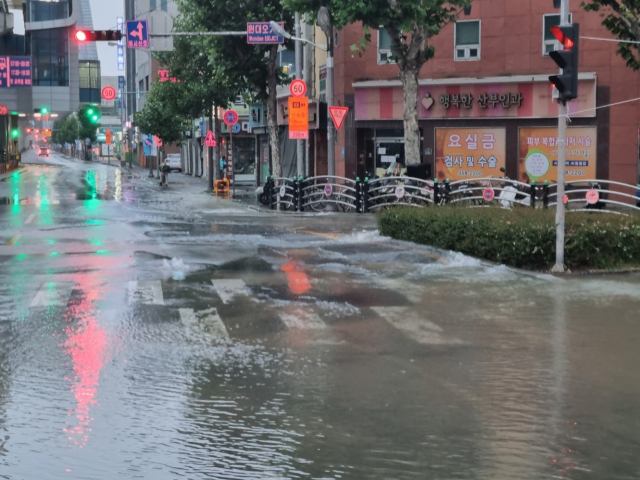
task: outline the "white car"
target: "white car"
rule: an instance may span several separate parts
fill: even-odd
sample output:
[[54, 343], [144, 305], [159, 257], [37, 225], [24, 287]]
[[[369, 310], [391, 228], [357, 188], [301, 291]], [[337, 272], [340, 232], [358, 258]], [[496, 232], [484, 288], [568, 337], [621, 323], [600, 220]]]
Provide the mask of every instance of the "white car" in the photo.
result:
[[172, 171], [176, 170], [182, 172], [182, 168], [180, 154], [168, 154], [166, 158], [166, 162]]

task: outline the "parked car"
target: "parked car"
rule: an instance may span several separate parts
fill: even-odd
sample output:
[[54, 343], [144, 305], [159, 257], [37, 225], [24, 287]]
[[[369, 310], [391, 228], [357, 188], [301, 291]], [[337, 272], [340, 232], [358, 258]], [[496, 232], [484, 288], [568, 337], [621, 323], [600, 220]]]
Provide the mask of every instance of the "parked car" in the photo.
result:
[[39, 148], [39, 152], [38, 156], [44, 156], [49, 157], [50, 151], [48, 147], [44, 146], [40, 146]]
[[166, 158], [166, 162], [170, 169], [172, 171], [176, 170], [182, 172], [182, 168], [180, 154], [168, 154]]

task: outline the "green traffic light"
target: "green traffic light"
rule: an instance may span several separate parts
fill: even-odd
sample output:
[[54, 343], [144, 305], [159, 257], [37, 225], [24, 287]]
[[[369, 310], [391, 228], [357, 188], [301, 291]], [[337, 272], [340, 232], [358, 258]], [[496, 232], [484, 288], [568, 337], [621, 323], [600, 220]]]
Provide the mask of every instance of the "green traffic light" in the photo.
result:
[[98, 121], [99, 119], [100, 118], [96, 115], [95, 114], [92, 118], [92, 120], [94, 123]]
[[89, 108], [87, 111], [87, 113], [89, 116], [93, 115], [95, 111], [94, 110], [93, 108]]
[[45, 106], [46, 107], [42, 107], [40, 111], [41, 115], [47, 115], [49, 112], [49, 108]]
[[18, 129], [13, 129], [11, 132], [11, 137], [15, 139], [19, 137], [20, 133]]

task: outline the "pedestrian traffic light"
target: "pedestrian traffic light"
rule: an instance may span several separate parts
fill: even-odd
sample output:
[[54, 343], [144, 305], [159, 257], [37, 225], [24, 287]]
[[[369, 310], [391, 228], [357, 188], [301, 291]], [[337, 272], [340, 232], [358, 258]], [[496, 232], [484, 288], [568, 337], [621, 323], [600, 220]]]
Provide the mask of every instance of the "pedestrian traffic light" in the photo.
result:
[[17, 129], [12, 129], [11, 132], [11, 136], [13, 139], [17, 139], [20, 135], [20, 131]]
[[118, 30], [103, 30], [99, 31], [89, 30], [76, 30], [74, 36], [76, 42], [81, 43], [92, 41], [92, 42], [99, 41], [117, 41], [121, 40], [122, 36], [122, 32]]
[[556, 87], [560, 94], [560, 99], [565, 102], [577, 98], [578, 90], [579, 29], [579, 24], [570, 24], [551, 27], [550, 31], [563, 47], [560, 51], [552, 51], [549, 55], [562, 70], [562, 74], [550, 76], [548, 80]]

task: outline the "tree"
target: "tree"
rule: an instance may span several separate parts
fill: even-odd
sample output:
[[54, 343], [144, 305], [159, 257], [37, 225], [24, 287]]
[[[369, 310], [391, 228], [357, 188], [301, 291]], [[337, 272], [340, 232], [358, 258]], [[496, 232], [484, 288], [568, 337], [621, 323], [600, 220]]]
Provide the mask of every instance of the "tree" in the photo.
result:
[[[421, 163], [420, 138], [418, 122], [418, 78], [421, 67], [434, 56], [434, 48], [429, 45], [429, 39], [439, 33], [443, 27], [457, 18], [462, 7], [470, 5], [471, 0], [332, 0], [323, 2], [332, 13], [334, 25], [338, 28], [351, 23], [362, 22], [364, 29], [363, 40], [360, 46], [364, 48], [371, 38], [369, 29], [385, 28], [391, 38], [391, 54], [399, 69], [398, 76], [402, 83], [404, 92], [404, 110], [405, 156], [407, 164]], [[284, 0], [291, 9], [307, 12], [314, 18], [321, 4], [319, 0]]]
[[182, 132], [185, 125], [184, 117], [177, 115], [171, 106], [175, 96], [175, 91], [172, 87], [175, 85], [170, 82], [154, 82], [149, 93], [143, 110], [135, 114], [135, 121], [141, 132], [159, 137], [164, 144], [168, 144], [176, 142], [181, 139]]
[[[601, 12], [600, 15], [603, 19], [602, 23], [610, 32], [621, 40], [636, 41], [640, 41], [640, 0], [588, 0], [580, 5], [587, 11]], [[635, 70], [640, 70], [640, 44], [620, 43], [617, 52], [626, 62], [627, 66]]]
[[[217, 71], [228, 78], [232, 87], [250, 100], [260, 101], [267, 104], [267, 115], [273, 167], [272, 175], [282, 176], [277, 118], [277, 96], [276, 87], [284, 78], [281, 68], [277, 67], [277, 59], [278, 45], [249, 45], [245, 36], [222, 36], [210, 38], [210, 50], [211, 60], [218, 64]], [[178, 0], [180, 11], [198, 31], [216, 32], [229, 31], [244, 31], [248, 21], [276, 20], [284, 22], [286, 28], [292, 28], [292, 14], [284, 8], [280, 0], [244, 0], [240, 2], [233, 0]]]

